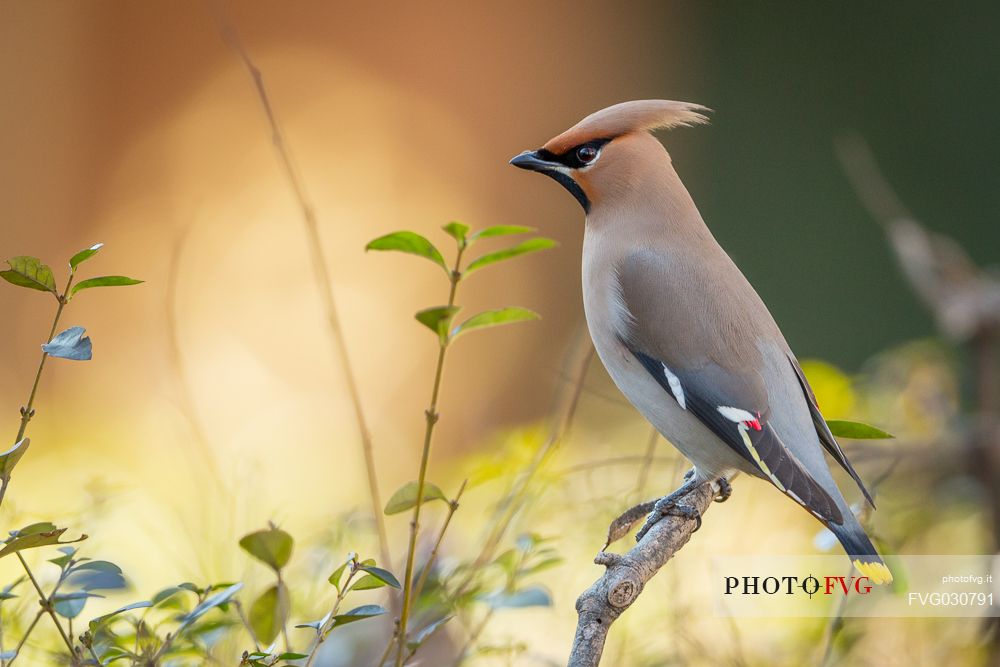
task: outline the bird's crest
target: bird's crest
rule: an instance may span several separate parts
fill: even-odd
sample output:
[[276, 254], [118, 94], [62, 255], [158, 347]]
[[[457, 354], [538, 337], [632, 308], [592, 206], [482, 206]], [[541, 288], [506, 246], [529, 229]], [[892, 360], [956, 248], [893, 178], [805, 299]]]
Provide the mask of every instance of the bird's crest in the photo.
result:
[[712, 110], [697, 104], [667, 100], [636, 100], [617, 104], [591, 114], [572, 127], [548, 142], [543, 148], [557, 155], [580, 144], [597, 139], [609, 139], [631, 133], [707, 123], [709, 118], [704, 114]]

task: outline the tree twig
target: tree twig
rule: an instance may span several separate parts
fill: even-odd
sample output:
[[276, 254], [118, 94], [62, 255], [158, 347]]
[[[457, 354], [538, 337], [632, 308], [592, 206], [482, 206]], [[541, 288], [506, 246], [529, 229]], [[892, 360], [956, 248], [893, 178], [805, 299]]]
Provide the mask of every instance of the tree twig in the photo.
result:
[[[568, 662], [568, 667], [597, 667], [600, 663], [606, 639], [611, 626], [625, 610], [635, 602], [646, 584], [689, 539], [697, 526], [696, 519], [670, 515], [663, 518], [650, 529], [639, 543], [624, 555], [607, 552], [600, 552], [594, 562], [607, 568], [593, 585], [581, 594], [577, 601], [578, 623]], [[715, 493], [712, 483], [707, 482], [693, 488], [678, 500], [679, 504], [690, 506], [703, 515], [712, 503]]]

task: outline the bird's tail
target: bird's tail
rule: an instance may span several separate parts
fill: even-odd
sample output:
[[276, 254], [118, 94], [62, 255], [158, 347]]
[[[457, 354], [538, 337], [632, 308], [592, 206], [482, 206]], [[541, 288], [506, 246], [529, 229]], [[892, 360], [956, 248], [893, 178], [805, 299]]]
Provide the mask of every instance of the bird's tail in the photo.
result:
[[848, 512], [845, 517], [844, 523], [840, 525], [828, 524], [829, 528], [838, 539], [857, 570], [875, 584], [890, 584], [893, 580], [893, 576], [862, 527], [852, 513]]

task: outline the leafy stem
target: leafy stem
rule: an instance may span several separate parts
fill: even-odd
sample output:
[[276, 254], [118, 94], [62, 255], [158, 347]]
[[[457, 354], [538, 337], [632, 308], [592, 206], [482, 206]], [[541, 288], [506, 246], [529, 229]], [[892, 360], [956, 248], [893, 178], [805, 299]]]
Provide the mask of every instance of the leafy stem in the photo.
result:
[[317, 631], [317, 635], [310, 647], [309, 656], [304, 667], [312, 667], [320, 648], [333, 628], [336, 622], [336, 617], [342, 602], [351, 588], [351, 583], [354, 577], [360, 569], [356, 560], [356, 558], [352, 558], [349, 565], [349, 569], [346, 580], [338, 586], [338, 595], [331, 610], [320, 626]]
[[[34, 413], [33, 406], [42, 373], [49, 354], [43, 350], [27, 403], [21, 409], [21, 417], [19, 429], [14, 442], [19, 442], [24, 436], [28, 424]], [[70, 272], [63, 294], [57, 297], [58, 305], [46, 342], [51, 341], [55, 334], [64, 308], [68, 302], [68, 297], [74, 278], [74, 272]], [[6, 480], [4, 480], [4, 491], [6, 486]], [[2, 502], [2, 495], [0, 495], [0, 502]]]
[[[75, 656], [73, 644], [56, 615], [52, 606], [50, 598], [46, 596], [22, 554], [18, 552], [16, 555], [24, 570], [39, 596], [44, 611], [49, 614], [74, 660]], [[43, 349], [27, 403], [21, 408], [21, 417], [19, 429], [14, 442], [20, 442], [24, 435], [28, 424], [34, 414], [33, 406], [44, 367], [49, 354]], [[53, 339], [64, 308], [68, 302], [68, 295], [76, 272], [71, 271], [62, 295], [57, 295], [58, 305], [47, 339], [47, 343]], [[4, 473], [0, 485], [0, 505], [3, 501], [10, 479], [10, 470]], [[22, 643], [33, 628], [34, 622], [22, 641]]]
[[[414, 563], [421, 508], [423, 502], [431, 445], [435, 426], [440, 416], [437, 409], [445, 359], [450, 340], [450, 336], [440, 336], [439, 349], [429, 407], [425, 411], [425, 431], [417, 487], [416, 503], [413, 509], [404, 575], [403, 594], [395, 667], [402, 667], [405, 655], [407, 627], [412, 596]], [[458, 285], [462, 278], [461, 261], [467, 245], [463, 242], [459, 242], [454, 266], [449, 275], [450, 287], [447, 308], [451, 310], [454, 306]]]

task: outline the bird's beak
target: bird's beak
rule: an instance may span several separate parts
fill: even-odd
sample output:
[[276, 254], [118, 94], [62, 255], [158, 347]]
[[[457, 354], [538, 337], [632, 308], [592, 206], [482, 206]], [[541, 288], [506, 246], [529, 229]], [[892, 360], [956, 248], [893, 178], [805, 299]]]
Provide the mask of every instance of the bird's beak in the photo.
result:
[[539, 156], [538, 151], [532, 151], [528, 150], [521, 153], [510, 160], [510, 164], [516, 167], [528, 170], [543, 172], [553, 170], [561, 166], [559, 163], [546, 160]]

